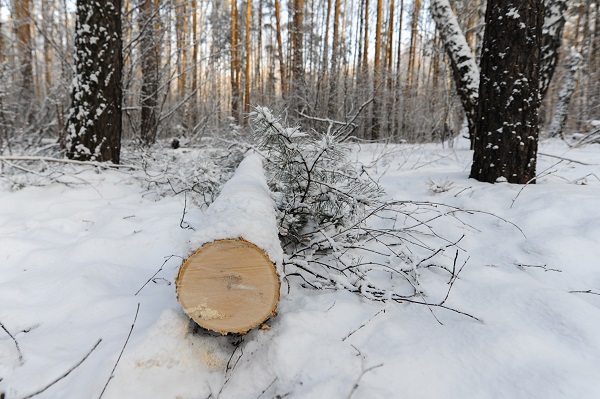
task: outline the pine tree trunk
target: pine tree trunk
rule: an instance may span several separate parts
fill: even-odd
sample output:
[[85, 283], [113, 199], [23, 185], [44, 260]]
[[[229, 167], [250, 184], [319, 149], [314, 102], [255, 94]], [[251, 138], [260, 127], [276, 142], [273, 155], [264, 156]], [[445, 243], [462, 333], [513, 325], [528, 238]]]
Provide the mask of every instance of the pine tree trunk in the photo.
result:
[[263, 0], [259, 0], [258, 8], [257, 23], [258, 28], [257, 31], [257, 52], [256, 59], [260, 61], [253, 63], [255, 64], [254, 79], [254, 91], [259, 98], [258, 102], [264, 102], [264, 81], [262, 73], [262, 67], [261, 63], [263, 59], [262, 50], [263, 52], [263, 41], [262, 37], [263, 25]]
[[45, 92], [48, 93], [52, 85], [52, 59], [53, 59], [51, 42], [50, 39], [53, 35], [52, 28], [53, 30], [53, 23], [52, 12], [49, 4], [49, 0], [42, 0], [42, 15], [43, 19], [42, 24], [42, 28], [44, 32], [44, 42], [43, 46], [44, 58], [44, 72]]
[[[6, 59], [4, 53], [4, 42], [3, 35], [0, 35], [0, 63], [3, 63], [5, 60]], [[2, 32], [2, 27], [3, 25], [1, 19], [0, 21], [0, 32]]]
[[419, 20], [421, 5], [421, 0], [413, 0], [413, 6], [411, 16], [411, 32], [408, 63], [408, 68], [407, 77], [408, 87], [411, 88], [413, 83], [414, 74], [416, 58], [416, 50], [418, 39], [418, 34]]
[[306, 86], [305, 82], [304, 65], [304, 31], [304, 0], [293, 0], [293, 12], [292, 35], [293, 50], [292, 57], [292, 82], [291, 87], [292, 93], [291, 104], [291, 108], [296, 111], [302, 111], [303, 105], [306, 100], [304, 91]]
[[401, 63], [402, 61], [402, 32], [404, 8], [404, 0], [400, 0], [400, 9], [398, 21], [398, 31], [396, 67], [395, 75], [394, 94], [392, 114], [393, 121], [392, 134], [395, 134], [402, 129], [402, 119], [399, 114], [399, 112], [405, 112], [400, 108], [401, 96], [401, 85], [403, 81], [400, 74], [402, 69]]
[[238, 124], [240, 120], [240, 108], [239, 104], [240, 96], [240, 61], [238, 43], [238, 36], [239, 32], [238, 25], [238, 15], [237, 0], [232, 0], [231, 3], [231, 75], [231, 110], [232, 116]]
[[275, 13], [276, 21], [276, 32], [278, 49], [279, 67], [280, 71], [281, 91], [282, 98], [286, 99], [287, 93], [287, 82], [285, 69], [284, 58], [283, 46], [282, 41], [280, 13], [280, 5], [279, 0], [274, 0]]
[[188, 20], [187, 11], [187, 0], [181, 0], [176, 11], [176, 22], [177, 44], [178, 63], [177, 64], [178, 68], [177, 89], [177, 97], [181, 99], [185, 98], [186, 94], [187, 68], [187, 54], [188, 50], [187, 45], [188, 35], [187, 18]]
[[493, 183], [499, 181], [523, 184], [534, 181], [538, 140], [539, 77], [541, 48], [541, 34], [544, 12], [543, 0], [489, 0], [486, 15], [486, 26], [481, 63], [481, 77], [479, 91], [479, 102], [474, 151], [474, 158], [470, 176], [480, 181]]
[[198, 104], [200, 96], [200, 90], [198, 82], [199, 66], [198, 67], [199, 47], [198, 9], [198, 4], [197, 0], [192, 0], [191, 4], [192, 18], [190, 31], [192, 36], [191, 38], [192, 42], [192, 69], [191, 73], [192, 77], [190, 90], [192, 94], [190, 101], [190, 106], [188, 110], [190, 125], [193, 129], [195, 128], [198, 120], [199, 109]]
[[34, 89], [33, 62], [32, 47], [31, 18], [30, 13], [31, 7], [30, 0], [14, 0], [15, 27], [17, 54], [19, 58], [19, 67], [21, 74], [21, 86], [22, 90], [20, 94], [20, 98], [25, 109], [29, 108], [30, 104], [34, 97]]
[[362, 65], [363, 69], [362, 74], [363, 72], [363, 79], [368, 79], [369, 69], [368, 55], [369, 45], [369, 0], [365, 0], [364, 13], [364, 29], [363, 42], [363, 60]]
[[328, 101], [328, 113], [331, 118], [335, 118], [336, 114], [336, 108], [338, 107], [337, 100], [337, 95], [339, 78], [338, 67], [339, 41], [342, 36], [339, 33], [340, 5], [340, 0], [334, 0], [334, 11], [332, 45], [331, 65], [329, 94]]
[[394, 132], [394, 124], [395, 120], [394, 116], [394, 95], [393, 65], [393, 40], [394, 24], [395, 2], [396, 1], [392, 0], [390, 2], [388, 17], [388, 23], [386, 45], [385, 55], [384, 72], [386, 90], [385, 95], [387, 101], [384, 114], [389, 116], [386, 118], [387, 124], [387, 130], [388, 136], [393, 136]]
[[381, 136], [381, 125], [380, 127], [381, 111], [381, 90], [380, 86], [381, 82], [381, 36], [383, 13], [383, 0], [377, 0], [376, 28], [374, 64], [373, 74], [374, 88], [373, 111], [371, 126], [371, 140], [378, 140]]
[[251, 0], [247, 0], [246, 6], [245, 37], [245, 74], [244, 97], [244, 112], [246, 115], [250, 113], [250, 88], [251, 78], [250, 74], [251, 58], [251, 43], [250, 39], [251, 23]]
[[158, 101], [159, 67], [159, 51], [155, 28], [155, 8], [151, 0], [140, 0], [138, 21], [140, 33], [141, 69], [142, 73], [141, 100], [141, 110], [140, 133], [141, 139], [144, 144], [149, 145], [153, 144], [156, 140], [158, 117]]
[[77, 5], [76, 39], [76, 70], [72, 92], [72, 101], [67, 128], [67, 156], [72, 159], [81, 160], [108, 161], [119, 163], [120, 157], [122, 122], [122, 71], [121, 0], [109, 0], [103, 3], [78, 0]]

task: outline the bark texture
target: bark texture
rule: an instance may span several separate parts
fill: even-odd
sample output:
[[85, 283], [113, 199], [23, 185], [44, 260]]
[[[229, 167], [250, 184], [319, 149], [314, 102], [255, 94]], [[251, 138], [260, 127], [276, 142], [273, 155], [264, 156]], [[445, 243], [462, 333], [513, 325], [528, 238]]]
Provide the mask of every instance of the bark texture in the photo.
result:
[[562, 32], [565, 22], [565, 13], [567, 9], [568, 0], [545, 0], [545, 13], [542, 31], [542, 41], [540, 73], [540, 89], [541, 97], [543, 98], [549, 86], [555, 71], [558, 60], [559, 52], [562, 39]]
[[475, 119], [477, 110], [480, 72], [467, 40], [460, 27], [448, 0], [432, 0], [430, 8], [432, 16], [445, 47], [451, 67], [458, 94], [466, 116], [469, 131], [473, 146], [473, 142], [475, 127]]
[[67, 128], [67, 156], [72, 159], [80, 160], [109, 161], [119, 163], [120, 155], [122, 124], [122, 67], [123, 63], [121, 29], [121, 0], [112, 0], [101, 3], [78, 0], [77, 5], [75, 75], [73, 80], [72, 101]]
[[159, 46], [156, 35], [156, 19], [157, 15], [155, 7], [153, 7], [152, 0], [140, 0], [139, 11], [140, 42], [142, 55], [141, 64], [142, 76], [141, 99], [141, 116], [140, 135], [143, 143], [147, 145], [153, 144], [156, 140], [157, 127], [158, 121], [158, 97], [159, 69], [160, 59]]
[[30, 0], [14, 0], [13, 5], [15, 22], [15, 35], [17, 40], [16, 45], [16, 54], [19, 60], [19, 66], [21, 78], [21, 90], [20, 95], [23, 108], [27, 109], [30, 105], [30, 103], [34, 97], [34, 87], [32, 43], [31, 20], [30, 12], [31, 8]]
[[544, 4], [542, 0], [490, 0], [488, 4], [486, 15], [486, 28], [483, 45], [481, 64], [481, 76], [479, 90], [479, 101], [474, 150], [474, 159], [470, 177], [486, 182], [506, 181], [521, 184], [532, 182], [535, 176], [536, 158], [539, 128], [538, 123], [538, 110], [540, 102], [539, 80], [542, 27], [544, 16]]
[[567, 121], [569, 105], [573, 94], [577, 85], [577, 74], [583, 57], [573, 48], [569, 56], [569, 68], [564, 77], [562, 86], [561, 88], [548, 134], [551, 137], [556, 137], [561, 136]]
[[240, 98], [240, 77], [241, 71], [240, 67], [239, 42], [238, 11], [237, 4], [237, 0], [232, 0], [231, 5], [231, 94], [231, 110], [233, 119], [239, 123], [240, 119], [240, 106], [239, 102]]

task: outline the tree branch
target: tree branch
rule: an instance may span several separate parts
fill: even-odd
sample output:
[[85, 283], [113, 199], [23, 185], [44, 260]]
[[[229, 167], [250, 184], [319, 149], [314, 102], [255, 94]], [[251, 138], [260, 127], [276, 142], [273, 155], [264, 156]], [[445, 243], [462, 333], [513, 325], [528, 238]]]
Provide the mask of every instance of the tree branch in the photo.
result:
[[65, 378], [74, 370], [82, 364], [99, 345], [103, 339], [99, 339], [90, 351], [86, 354], [82, 360], [81, 360], [75, 365], [65, 373], [61, 376], [53, 381], [42, 389], [22, 398], [23, 399], [28, 399], [42, 393], [55, 384]]
[[13, 341], [17, 350], [19, 359], [20, 365], [23, 365], [24, 362], [22, 353], [19, 346], [18, 342], [16, 339], [9, 331], [4, 325], [1, 321], [0, 323], [0, 328], [2, 328]]
[[104, 386], [102, 391], [98, 399], [102, 398], [103, 395], [107, 387], [114, 376], [114, 372], [119, 362], [132, 333], [138, 316], [140, 305], [140, 303], [138, 303], [134, 319], [132, 324], [128, 335], [119, 355], [115, 364], [105, 385]]

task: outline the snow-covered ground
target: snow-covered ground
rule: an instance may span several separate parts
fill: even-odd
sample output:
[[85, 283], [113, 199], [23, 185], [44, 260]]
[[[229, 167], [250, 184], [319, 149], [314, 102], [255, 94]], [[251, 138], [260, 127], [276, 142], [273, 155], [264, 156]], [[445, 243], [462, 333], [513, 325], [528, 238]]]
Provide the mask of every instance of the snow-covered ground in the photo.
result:
[[[255, 330], [240, 339], [194, 330], [177, 302], [173, 282], [182, 258], [192, 250], [193, 230], [180, 227], [201, 223], [202, 211], [188, 203], [185, 224], [181, 221], [185, 198], [182, 194], [158, 200], [126, 172], [83, 169], [68, 184], [56, 183], [10, 191], [7, 183], [0, 187], [0, 390], [8, 399], [29, 397], [40, 391], [39, 398], [98, 398], [112, 375], [102, 398], [596, 398], [600, 397], [600, 145], [571, 150], [559, 141], [541, 143], [538, 171], [542, 176], [536, 185], [487, 184], [468, 179], [471, 155], [462, 142], [453, 150], [436, 145], [362, 146], [357, 155], [362, 162], [375, 165], [369, 172], [378, 177], [392, 199], [430, 201], [493, 213], [471, 215], [460, 245], [468, 261], [450, 293], [447, 305], [479, 318], [482, 322], [447, 310], [419, 305], [372, 302], [348, 292], [316, 291], [284, 284], [277, 317], [269, 322], [271, 330]], [[587, 165], [547, 156], [567, 157]], [[187, 150], [172, 151], [176, 158]], [[112, 371], [127, 340], [116, 369]]]

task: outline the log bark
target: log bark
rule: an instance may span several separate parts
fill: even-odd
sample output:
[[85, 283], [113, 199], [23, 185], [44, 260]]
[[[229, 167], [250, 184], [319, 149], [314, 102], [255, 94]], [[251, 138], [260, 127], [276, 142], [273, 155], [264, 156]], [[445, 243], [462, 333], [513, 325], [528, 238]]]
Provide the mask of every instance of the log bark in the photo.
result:
[[185, 312], [201, 327], [223, 334], [234, 333], [243, 334], [265, 322], [269, 317], [274, 316], [279, 296], [280, 284], [276, 268], [282, 262], [283, 254], [279, 241], [274, 202], [271, 198], [262, 167], [262, 159], [253, 153], [245, 158], [232, 178], [225, 184], [220, 195], [205, 213], [202, 223], [204, 227], [196, 232], [192, 240], [194, 246], [199, 247], [181, 266], [176, 281], [177, 297]]

